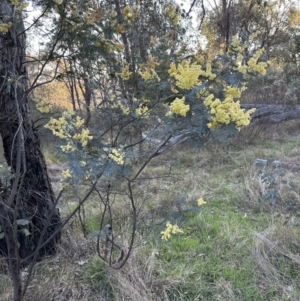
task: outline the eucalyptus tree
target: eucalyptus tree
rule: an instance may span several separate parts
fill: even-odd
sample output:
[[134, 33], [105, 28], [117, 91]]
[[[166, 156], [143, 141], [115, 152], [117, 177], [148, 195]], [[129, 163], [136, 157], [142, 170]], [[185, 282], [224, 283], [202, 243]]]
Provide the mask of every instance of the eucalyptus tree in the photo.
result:
[[0, 132], [3, 148], [3, 152], [10, 175], [10, 182], [1, 181], [0, 206], [0, 222], [1, 227], [0, 252], [8, 261], [9, 269], [14, 285], [14, 300], [21, 300], [23, 292], [19, 269], [46, 254], [54, 254], [56, 241], [60, 238], [60, 216], [56, 206], [56, 199], [47, 173], [47, 169], [44, 157], [42, 153], [39, 137], [30, 113], [28, 98], [31, 88], [28, 84], [26, 47], [26, 30], [24, 26], [22, 10], [26, 7], [26, 3], [19, 1], [2, 0], [0, 4], [0, 90]]
[[[0, 32], [1, 85], [0, 104], [0, 132], [3, 146], [4, 156], [12, 174], [10, 192], [8, 199], [2, 195], [1, 206], [3, 211], [2, 216], [2, 228], [6, 237], [6, 228], [4, 224], [9, 223], [13, 228], [18, 220], [28, 221], [28, 230], [31, 234], [26, 236], [26, 232], [20, 232], [19, 238], [21, 259], [24, 265], [26, 257], [30, 255], [35, 248], [40, 236], [40, 231], [47, 219], [47, 215], [51, 211], [52, 217], [49, 217], [49, 234], [53, 233], [59, 224], [59, 213], [52, 210], [55, 203], [55, 197], [47, 174], [45, 161], [41, 150], [40, 141], [35, 126], [31, 117], [28, 101], [28, 95], [30, 91], [27, 80], [28, 78], [26, 64], [27, 64], [25, 31], [21, 9], [24, 3], [13, 1], [1, 1], [0, 14], [3, 28]], [[38, 252], [42, 253], [53, 252], [55, 248], [53, 240]], [[3, 239], [0, 240], [2, 252], [7, 252]], [[9, 215], [10, 219], [6, 220]]]

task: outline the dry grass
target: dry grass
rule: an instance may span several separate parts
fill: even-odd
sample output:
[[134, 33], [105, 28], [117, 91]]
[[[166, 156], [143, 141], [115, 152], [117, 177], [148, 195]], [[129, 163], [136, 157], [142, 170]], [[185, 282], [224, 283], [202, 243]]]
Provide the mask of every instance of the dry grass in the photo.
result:
[[155, 259], [157, 252], [154, 248], [151, 254], [148, 255], [148, 257], [142, 257], [135, 253], [132, 256], [130, 260], [124, 269], [116, 271], [110, 270], [108, 276], [109, 279], [114, 291], [115, 300], [145, 301], [156, 301], [161, 300], [159, 296], [157, 296], [155, 292], [159, 286], [159, 279], [155, 279], [154, 271], [155, 267]]
[[226, 281], [222, 276], [215, 284], [214, 286], [216, 286], [214, 288], [216, 292], [213, 298], [213, 300], [218, 301], [241, 301], [243, 300], [239, 297], [240, 293], [235, 292], [235, 291], [230, 281]]
[[[254, 233], [255, 238], [255, 242], [253, 250], [253, 255], [258, 268], [261, 272], [261, 280], [259, 284], [260, 290], [264, 291], [271, 287], [276, 293], [276, 300], [291, 300], [295, 301], [299, 300], [299, 292], [297, 287], [299, 279], [298, 273], [300, 265], [300, 258], [299, 254], [300, 246], [300, 239], [295, 240], [296, 236], [295, 237], [296, 231], [299, 238], [299, 231], [288, 227], [282, 227], [279, 229], [273, 226], [260, 233]], [[289, 269], [295, 269], [293, 271], [295, 278], [292, 278]], [[298, 251], [294, 249], [296, 244]]]
[[[284, 211], [292, 201], [296, 206], [300, 205], [299, 193], [291, 192], [280, 180], [277, 186], [280, 196], [276, 205], [271, 205], [262, 198], [269, 187], [260, 179], [260, 170], [252, 165], [255, 158], [265, 159], [272, 158], [288, 164], [293, 168], [285, 171], [284, 180], [292, 181], [299, 187], [299, 174], [298, 163], [300, 159], [299, 141], [300, 135], [295, 130], [295, 124], [291, 123], [265, 132], [258, 128], [251, 133], [243, 132], [240, 138], [247, 143], [235, 140], [227, 144], [209, 144], [200, 150], [193, 150], [185, 145], [178, 146], [164, 155], [156, 158], [142, 176], [148, 180], [139, 182], [134, 189], [140, 214], [136, 243], [137, 247], [125, 267], [117, 271], [111, 269], [96, 256], [95, 241], [84, 239], [78, 217], [74, 217], [69, 225], [63, 232], [63, 236], [57, 257], [44, 260], [36, 265], [34, 277], [29, 286], [26, 296], [26, 301], [64, 301], [68, 300], [97, 301], [127, 300], [132, 301], [187, 301], [191, 300], [198, 301], [267, 301], [300, 300], [300, 279], [298, 275], [300, 260], [300, 231], [294, 222], [298, 221], [298, 212]], [[130, 211], [125, 200], [116, 198], [117, 207], [113, 213], [121, 218], [115, 220], [118, 233], [118, 241], [128, 246], [128, 234], [130, 230]], [[99, 199], [94, 195], [85, 206], [86, 222], [89, 230], [96, 230], [99, 224], [100, 210]], [[179, 224], [185, 233], [174, 237], [167, 242], [161, 242], [160, 233], [166, 223], [166, 218]], [[9, 277], [3, 273], [0, 276], [0, 300], [9, 300], [10, 286]], [[63, 200], [61, 211], [64, 217], [79, 201], [74, 196]], [[208, 204], [195, 211], [196, 200], [202, 196]], [[165, 171], [172, 167], [171, 174]], [[56, 162], [54, 157], [50, 162]], [[178, 204], [183, 200], [183, 205]]]

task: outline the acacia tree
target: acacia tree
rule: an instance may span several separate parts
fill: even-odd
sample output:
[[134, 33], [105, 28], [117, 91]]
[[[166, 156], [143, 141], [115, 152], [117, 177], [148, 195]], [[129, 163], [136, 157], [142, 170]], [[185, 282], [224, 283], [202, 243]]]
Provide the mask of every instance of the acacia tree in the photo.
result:
[[[180, 10], [167, 1], [163, 7], [150, 7], [165, 23], [166, 30], [157, 36], [155, 30], [149, 31], [150, 35], [140, 42], [135, 29], [144, 26], [139, 17], [139, 6], [130, 6], [125, 0], [121, 3], [116, 0], [113, 6], [101, 7], [102, 18], [92, 23], [92, 31], [84, 21], [89, 19], [91, 12], [85, 11], [88, 15], [77, 13], [68, 23], [71, 27], [75, 26], [81, 34], [73, 39], [72, 47], [68, 52], [83, 55], [87, 46], [86, 42], [90, 41], [89, 66], [96, 68], [98, 61], [102, 62], [102, 77], [106, 85], [95, 85], [94, 88], [102, 98], [94, 112], [93, 118], [97, 121], [97, 127], [85, 128], [82, 118], [66, 112], [59, 118], [51, 118], [46, 127], [63, 140], [60, 150], [68, 156], [69, 169], [64, 172], [64, 185], [73, 188], [79, 199], [79, 204], [86, 199], [83, 185], [89, 185], [99, 198], [101, 217], [99, 222], [98, 243], [104, 238], [105, 243], [110, 243], [112, 248], [118, 248], [114, 238], [121, 233], [127, 247], [119, 249], [121, 255], [115, 260], [104, 251], [103, 255], [98, 244], [98, 254], [114, 268], [122, 267], [131, 254], [142, 205], [145, 201], [138, 190], [141, 173], [152, 159], [180, 141], [189, 141], [199, 147], [212, 138], [226, 139], [237, 132], [241, 127], [249, 124], [252, 110], [247, 112], [240, 108], [238, 100], [244, 88], [245, 74], [250, 73], [265, 72], [266, 63], [257, 62], [262, 53], [257, 51], [246, 65], [241, 65], [241, 54], [246, 46], [241, 46], [237, 37], [229, 46], [227, 54], [218, 53], [214, 56], [208, 50], [206, 55], [202, 55], [180, 42], [180, 16]], [[156, 142], [137, 160], [133, 160], [138, 156], [137, 147], [147, 140]], [[74, 67], [84, 71], [85, 65], [79, 55], [75, 56]], [[133, 130], [142, 125], [145, 131], [143, 137], [136, 134], [132, 135]], [[61, 12], [60, 21], [65, 17], [63, 2], [58, 4], [57, 11]], [[122, 213], [114, 211], [116, 204], [122, 208]], [[130, 221], [125, 226], [121, 223], [125, 217]], [[68, 47], [63, 39], [61, 47]], [[92, 83], [97, 77], [87, 78]], [[74, 17], [81, 19], [74, 24]], [[75, 40], [82, 37], [84, 42]], [[105, 34], [111, 34], [109, 40]], [[132, 166], [132, 162], [139, 163]], [[104, 227], [107, 222], [110, 226]]]

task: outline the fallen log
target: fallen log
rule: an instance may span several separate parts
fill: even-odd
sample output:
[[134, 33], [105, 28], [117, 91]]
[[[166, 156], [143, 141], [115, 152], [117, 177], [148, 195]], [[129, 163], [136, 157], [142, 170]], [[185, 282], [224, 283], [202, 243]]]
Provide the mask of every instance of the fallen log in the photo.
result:
[[63, 171], [67, 169], [67, 167], [63, 166], [47, 166], [47, 170], [50, 171]]
[[[47, 169], [50, 174], [58, 174], [56, 173], [60, 174], [62, 171], [67, 170], [67, 167], [63, 166], [57, 166], [53, 165], [51, 166], [47, 166]], [[53, 182], [58, 182], [64, 178], [61, 176], [54, 175], [56, 176], [50, 175], [50, 181]]]
[[274, 123], [279, 123], [290, 120], [300, 119], [300, 105], [275, 105], [270, 104], [266, 105], [262, 104], [241, 104], [241, 108], [247, 109], [256, 108], [256, 111], [251, 115], [252, 117], [252, 124], [269, 123], [276, 124]]

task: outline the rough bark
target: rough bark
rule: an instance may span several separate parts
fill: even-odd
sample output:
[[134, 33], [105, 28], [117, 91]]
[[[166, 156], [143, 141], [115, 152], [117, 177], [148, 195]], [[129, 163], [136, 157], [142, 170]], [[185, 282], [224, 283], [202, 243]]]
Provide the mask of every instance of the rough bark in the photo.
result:
[[[39, 137], [32, 120], [26, 92], [27, 86], [27, 79], [24, 26], [21, 13], [15, 10], [11, 2], [7, 0], [2, 0], [0, 4], [0, 21], [4, 23], [13, 22], [11, 29], [6, 33], [0, 32], [0, 132], [6, 161], [11, 170], [12, 176], [10, 192], [2, 197], [4, 203], [0, 208], [0, 213], [2, 220], [2, 228], [5, 233], [3, 218], [9, 217], [9, 223], [16, 226], [16, 221], [22, 219], [30, 221], [26, 228], [30, 234], [26, 235], [21, 231], [24, 226], [18, 226], [17, 237], [21, 262], [23, 266], [29, 263], [31, 259], [21, 261], [37, 250], [41, 237], [41, 233], [45, 231], [45, 240], [51, 236], [60, 225], [60, 218], [59, 213], [55, 206], [55, 198], [47, 172], [45, 161], [41, 150]], [[52, 241], [38, 251], [39, 257], [48, 254], [53, 254], [55, 250], [55, 244], [60, 235], [58, 233]], [[0, 240], [0, 254], [9, 258], [9, 247], [10, 243], [6, 237]]]
[[220, 45], [224, 44], [223, 48], [223, 51], [226, 53], [228, 50], [229, 43], [230, 25], [230, 12], [231, 0], [222, 0], [222, 12], [220, 18], [218, 22], [218, 25], [220, 29]]

